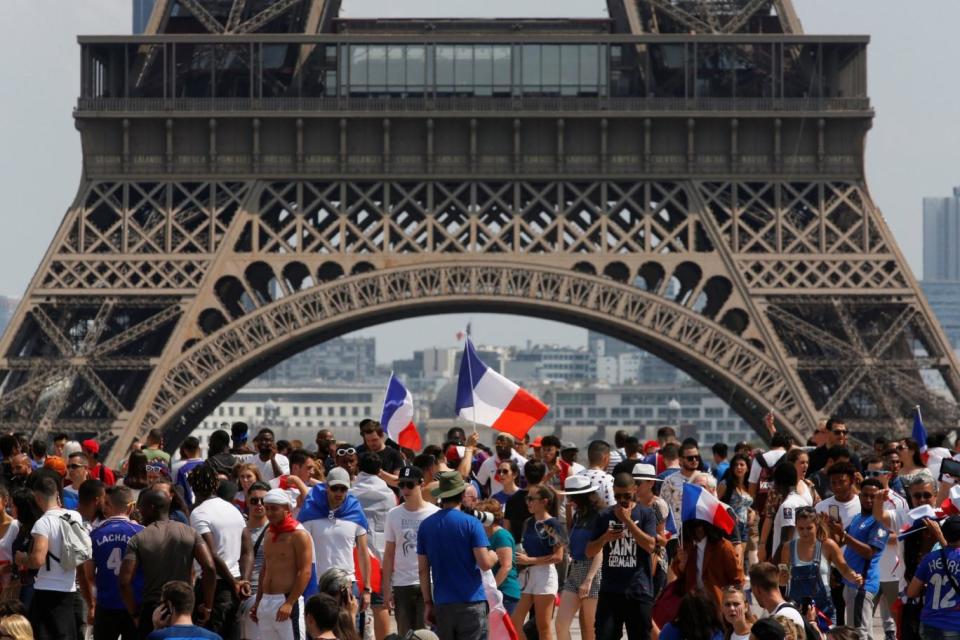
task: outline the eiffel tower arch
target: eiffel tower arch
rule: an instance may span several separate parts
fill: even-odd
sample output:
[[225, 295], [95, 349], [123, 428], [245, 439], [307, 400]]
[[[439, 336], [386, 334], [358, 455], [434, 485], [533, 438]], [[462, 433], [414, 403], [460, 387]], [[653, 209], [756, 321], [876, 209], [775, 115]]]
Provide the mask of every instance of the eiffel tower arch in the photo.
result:
[[5, 428], [42, 434], [54, 429], [95, 435], [112, 447], [111, 462], [149, 428], [164, 428], [173, 447], [219, 402], [281, 359], [331, 337], [392, 319], [463, 310], [517, 313], [569, 322], [617, 336], [668, 360], [716, 392], [759, 430], [770, 407], [784, 429], [803, 437], [822, 415], [842, 415], [856, 432], [904, 431], [912, 406], [921, 405], [930, 427], [956, 426], [959, 365], [865, 184], [862, 151], [874, 115], [866, 91], [866, 37], [804, 35], [790, 0], [608, 0], [609, 18], [590, 20], [342, 20], [335, 0], [159, 0], [144, 36], [81, 37], [83, 78], [75, 116], [83, 144], [83, 182], [0, 345], [0, 421]]

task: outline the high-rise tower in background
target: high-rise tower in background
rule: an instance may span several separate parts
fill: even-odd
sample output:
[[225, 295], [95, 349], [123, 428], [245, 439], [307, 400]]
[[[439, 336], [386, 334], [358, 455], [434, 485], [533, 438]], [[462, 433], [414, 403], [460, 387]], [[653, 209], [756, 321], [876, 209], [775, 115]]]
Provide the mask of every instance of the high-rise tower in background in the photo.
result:
[[923, 245], [923, 277], [922, 288], [954, 349], [960, 348], [960, 186], [957, 186], [950, 197], [926, 197], [923, 202], [923, 222], [924, 226]]
[[951, 197], [924, 197], [923, 208], [924, 240], [923, 277], [924, 281], [947, 281], [960, 282], [960, 218], [960, 186], [954, 188]]
[[132, 29], [134, 34], [141, 34], [145, 31], [156, 0], [132, 0]]

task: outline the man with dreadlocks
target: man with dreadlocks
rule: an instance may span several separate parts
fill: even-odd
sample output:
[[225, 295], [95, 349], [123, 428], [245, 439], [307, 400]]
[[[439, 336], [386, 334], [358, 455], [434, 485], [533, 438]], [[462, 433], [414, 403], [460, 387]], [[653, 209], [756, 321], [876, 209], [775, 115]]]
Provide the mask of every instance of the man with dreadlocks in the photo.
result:
[[210, 464], [202, 464], [195, 467], [190, 473], [188, 479], [195, 497], [195, 506], [190, 515], [190, 524], [202, 537], [212, 551], [218, 578], [215, 591], [214, 604], [208, 627], [225, 638], [235, 637], [237, 628], [237, 615], [241, 599], [251, 597], [251, 575], [253, 564], [253, 544], [242, 515], [234, 506], [216, 495], [219, 479], [216, 470]]

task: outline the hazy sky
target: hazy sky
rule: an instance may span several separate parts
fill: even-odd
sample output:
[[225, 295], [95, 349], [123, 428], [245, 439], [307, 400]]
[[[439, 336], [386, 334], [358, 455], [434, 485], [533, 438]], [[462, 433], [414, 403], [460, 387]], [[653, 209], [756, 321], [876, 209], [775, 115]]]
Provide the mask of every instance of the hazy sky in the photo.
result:
[[[0, 235], [0, 294], [21, 297], [75, 193], [80, 176], [79, 138], [70, 115], [79, 89], [79, 52], [75, 35], [130, 33], [131, 2], [127, 0], [0, 0], [0, 188], [3, 194]], [[887, 0], [794, 0], [806, 32], [868, 34], [874, 37], [869, 51], [870, 93], [878, 115], [867, 141], [869, 186], [916, 274], [921, 276], [921, 197], [947, 194], [960, 180], [960, 129], [957, 125], [960, 86], [954, 78], [956, 60], [960, 59], [960, 39], [956, 38], [956, 25], [960, 23], [960, 3], [956, 0], [926, 0], [910, 3]], [[603, 0], [487, 0], [481, 3], [457, 0], [345, 0], [346, 17], [405, 16], [475, 16], [479, 17], [564, 16], [585, 17], [605, 15]], [[474, 328], [479, 341], [520, 344], [529, 338], [542, 342], [584, 343], [585, 330], [534, 320], [473, 314]], [[366, 332], [378, 336], [379, 360], [403, 356], [411, 349], [435, 344], [438, 336], [453, 336], [469, 316], [443, 316], [385, 325]]]

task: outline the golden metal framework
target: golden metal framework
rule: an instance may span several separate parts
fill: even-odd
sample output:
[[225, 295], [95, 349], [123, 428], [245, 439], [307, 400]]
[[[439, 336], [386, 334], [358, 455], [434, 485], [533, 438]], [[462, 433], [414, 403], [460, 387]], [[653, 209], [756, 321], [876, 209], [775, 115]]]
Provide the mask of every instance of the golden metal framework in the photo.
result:
[[[786, 430], [803, 437], [824, 414], [843, 415], [857, 431], [903, 430], [913, 405], [921, 404], [929, 427], [955, 425], [960, 384], [957, 361], [865, 186], [861, 150], [873, 116], [868, 100], [852, 90], [834, 96], [687, 97], [573, 97], [319, 96], [232, 98], [117, 96], [100, 89], [82, 95], [76, 114], [84, 145], [84, 181], [0, 345], [0, 421], [7, 428], [39, 433], [64, 430], [113, 441], [112, 461], [149, 427], [166, 429], [171, 447], [236, 388], [285, 357], [322, 340], [391, 319], [455, 310], [491, 310], [557, 319], [614, 334], [665, 358], [708, 386], [759, 429], [769, 407]], [[696, 53], [696, 43], [734, 43], [773, 71], [837, 41], [803, 36], [789, 0], [610, 0], [611, 29], [638, 51], [669, 41]], [[243, 68], [253, 73], [274, 38], [237, 35], [252, 31], [321, 35], [294, 43], [296, 68], [310, 70], [317, 43], [336, 44], [338, 2], [158, 1], [150, 23], [154, 33], [207, 33], [249, 53]], [[196, 40], [185, 38], [126, 43], [130, 84], [150, 83], [152, 73], [179, 73], [170, 63]], [[844, 63], [846, 87], [858, 87], [863, 40], [852, 39]], [[523, 40], [505, 24], [478, 25], [481, 35]], [[84, 42], [86, 57], [107, 56], [96, 42]]]

